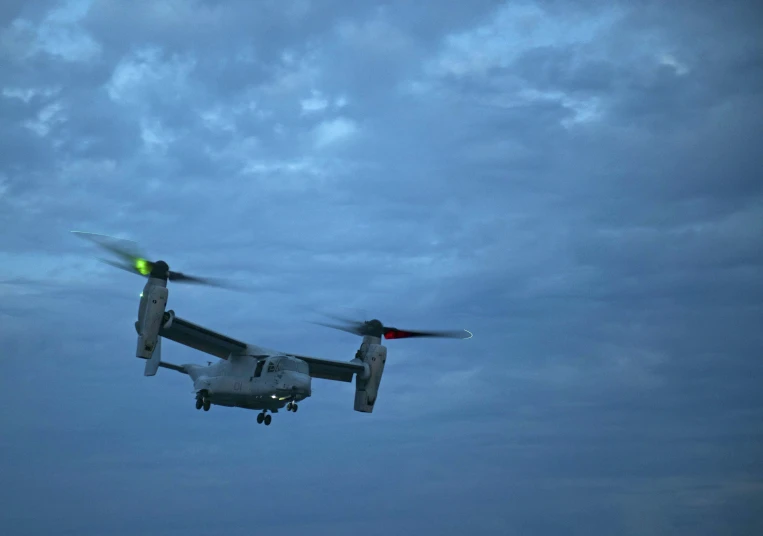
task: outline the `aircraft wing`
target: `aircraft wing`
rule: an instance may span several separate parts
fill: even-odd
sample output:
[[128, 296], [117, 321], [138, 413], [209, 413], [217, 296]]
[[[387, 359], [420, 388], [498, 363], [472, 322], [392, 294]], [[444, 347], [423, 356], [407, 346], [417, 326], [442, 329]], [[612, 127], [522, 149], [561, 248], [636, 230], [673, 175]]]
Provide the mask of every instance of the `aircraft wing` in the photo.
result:
[[[361, 374], [365, 372], [365, 366], [358, 361], [350, 362], [337, 361], [307, 356], [282, 353], [257, 347], [213, 331], [178, 317], [173, 315], [172, 321], [168, 328], [162, 327], [159, 332], [160, 336], [225, 360], [231, 355], [245, 355], [248, 349], [264, 356], [271, 355], [287, 355], [303, 360], [308, 364], [311, 377], [345, 382], [351, 382], [355, 374]], [[163, 363], [159, 365], [171, 368]]]
[[344, 362], [299, 355], [289, 354], [292, 357], [305, 361], [309, 367], [311, 377], [345, 382], [351, 382], [354, 374], [362, 374], [365, 370], [364, 365], [359, 362]]
[[213, 331], [175, 316], [168, 328], [162, 327], [159, 333], [162, 337], [215, 356], [222, 359], [227, 359], [229, 355], [244, 354], [248, 348], [246, 343]]

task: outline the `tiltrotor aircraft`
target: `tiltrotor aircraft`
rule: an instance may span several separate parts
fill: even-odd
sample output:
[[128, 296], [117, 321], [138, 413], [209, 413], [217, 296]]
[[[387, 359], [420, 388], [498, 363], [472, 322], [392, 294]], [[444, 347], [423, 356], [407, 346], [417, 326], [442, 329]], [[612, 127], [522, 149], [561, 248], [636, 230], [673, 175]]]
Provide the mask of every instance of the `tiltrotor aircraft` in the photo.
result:
[[[138, 334], [136, 356], [145, 360], [144, 376], [154, 376], [161, 367], [189, 375], [193, 383], [196, 408], [208, 411], [212, 405], [259, 410], [256, 422], [270, 425], [272, 418], [268, 412], [276, 413], [285, 406], [287, 411], [297, 412], [299, 402], [311, 396], [311, 379], [316, 378], [346, 382], [356, 380], [354, 411], [372, 413], [375, 404], [387, 356], [387, 350], [381, 339], [398, 339], [418, 337], [472, 338], [469, 331], [410, 331], [384, 326], [378, 319], [364, 322], [344, 321], [344, 325], [320, 324], [361, 336], [362, 342], [353, 359], [348, 362], [336, 361], [276, 351], [238, 340], [198, 325], [177, 316], [173, 310], [166, 310], [168, 298], [167, 281], [225, 286], [221, 283], [172, 271], [165, 261], [150, 261], [140, 254], [133, 242], [97, 234], [73, 231], [76, 235], [90, 240], [117, 255], [120, 261], [100, 260], [148, 278], [142, 292], [135, 327]], [[193, 364], [177, 365], [161, 360], [161, 341], [162, 337], [217, 357], [221, 361], [206, 366]]]

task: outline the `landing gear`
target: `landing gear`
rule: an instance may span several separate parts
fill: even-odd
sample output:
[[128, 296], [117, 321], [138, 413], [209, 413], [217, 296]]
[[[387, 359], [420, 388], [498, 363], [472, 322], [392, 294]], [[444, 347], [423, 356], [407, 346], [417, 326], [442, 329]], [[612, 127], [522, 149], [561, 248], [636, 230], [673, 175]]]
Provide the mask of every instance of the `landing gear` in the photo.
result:
[[211, 405], [211, 401], [207, 393], [203, 392], [197, 394], [196, 398], [196, 402], [195, 406], [197, 410], [201, 409], [203, 407], [204, 411], [209, 411]]
[[263, 412], [259, 413], [257, 416], [257, 423], [260, 424], [264, 423], [267, 427], [270, 425], [272, 420], [272, 416], [268, 414], [267, 415], [263, 409]]
[[287, 411], [295, 412], [298, 410], [298, 406], [297, 403], [291, 402], [289, 402], [286, 407]]

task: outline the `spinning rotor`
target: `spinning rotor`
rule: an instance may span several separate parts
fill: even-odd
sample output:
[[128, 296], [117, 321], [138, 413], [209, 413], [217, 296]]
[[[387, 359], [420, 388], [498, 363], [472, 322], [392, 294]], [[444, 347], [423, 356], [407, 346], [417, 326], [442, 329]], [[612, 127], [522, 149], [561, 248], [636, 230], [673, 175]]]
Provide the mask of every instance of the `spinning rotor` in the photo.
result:
[[425, 331], [404, 330], [393, 327], [384, 326], [381, 321], [375, 319], [367, 321], [359, 321], [346, 319], [337, 317], [332, 317], [340, 322], [340, 324], [333, 324], [318, 322], [314, 322], [317, 324], [361, 336], [370, 336], [379, 338], [390, 339], [419, 338], [435, 338], [468, 339], [472, 337], [472, 333], [467, 330]]
[[[72, 230], [73, 234], [90, 241], [116, 255], [118, 260], [99, 259], [100, 261], [125, 271], [146, 277], [156, 278], [166, 281], [207, 285], [226, 288], [232, 288], [232, 286], [219, 280], [189, 275], [170, 269], [168, 264], [162, 260], [151, 261], [140, 251], [136, 243], [132, 241], [99, 234]], [[406, 330], [386, 326], [380, 321], [376, 319], [365, 321], [352, 320], [331, 315], [327, 315], [339, 323], [313, 322], [317, 324], [361, 336], [367, 336], [392, 340], [410, 338], [433, 338], [466, 339], [472, 338], [472, 333], [467, 330], [424, 331], [418, 330]]]
[[228, 285], [218, 280], [188, 275], [181, 272], [170, 270], [169, 266], [164, 260], [151, 261], [140, 251], [136, 243], [132, 241], [99, 234], [79, 231], [71, 231], [75, 235], [92, 242], [116, 255], [119, 260], [99, 259], [100, 261], [125, 271], [146, 277], [154, 277], [168, 281], [206, 285], [220, 287], [227, 287]]

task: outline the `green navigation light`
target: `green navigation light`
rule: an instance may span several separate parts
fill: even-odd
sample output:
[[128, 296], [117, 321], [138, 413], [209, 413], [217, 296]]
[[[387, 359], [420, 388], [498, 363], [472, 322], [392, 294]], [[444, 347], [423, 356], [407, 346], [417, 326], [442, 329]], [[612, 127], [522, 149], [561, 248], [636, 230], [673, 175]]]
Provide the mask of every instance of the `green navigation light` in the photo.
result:
[[151, 267], [149, 262], [144, 259], [135, 259], [135, 267], [138, 272], [143, 275], [148, 275], [151, 271]]

